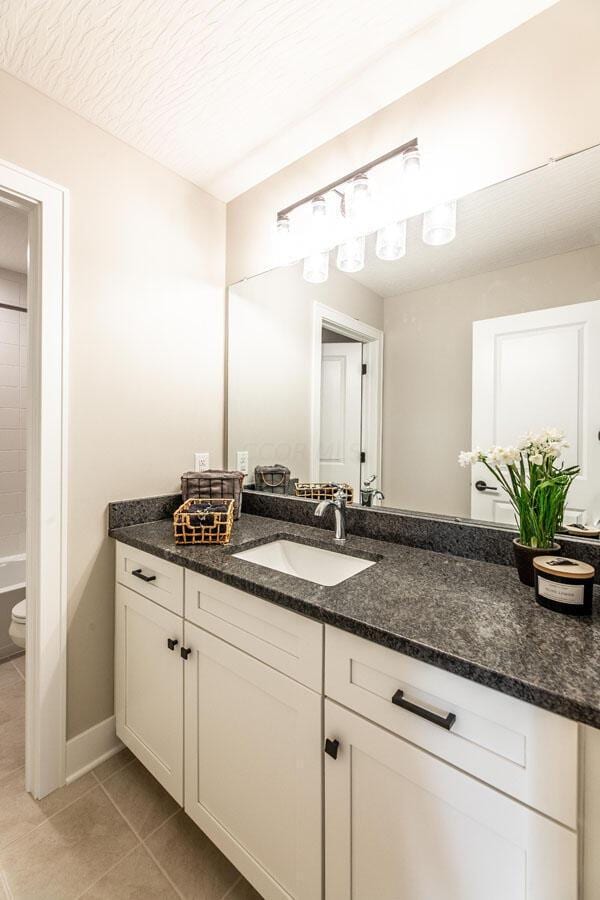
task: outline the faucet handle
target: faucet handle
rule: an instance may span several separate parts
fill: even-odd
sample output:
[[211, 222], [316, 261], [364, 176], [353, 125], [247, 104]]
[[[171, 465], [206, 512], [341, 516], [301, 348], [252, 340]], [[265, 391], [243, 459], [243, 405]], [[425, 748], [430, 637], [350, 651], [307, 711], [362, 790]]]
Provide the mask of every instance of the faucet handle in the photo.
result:
[[336, 500], [342, 501], [346, 502], [348, 497], [347, 491], [345, 487], [338, 483], [332, 482], [332, 487], [337, 489], [334, 496]]

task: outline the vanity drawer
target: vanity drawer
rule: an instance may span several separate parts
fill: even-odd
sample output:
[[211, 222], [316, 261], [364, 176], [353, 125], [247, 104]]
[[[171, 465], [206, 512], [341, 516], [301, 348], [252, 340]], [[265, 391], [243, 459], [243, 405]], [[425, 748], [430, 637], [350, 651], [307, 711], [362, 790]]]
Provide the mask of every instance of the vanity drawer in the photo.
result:
[[183, 568], [152, 555], [121, 543], [116, 543], [116, 581], [183, 617], [183, 595], [184, 573]]
[[[574, 829], [577, 825], [578, 731], [574, 722], [395, 651], [328, 626], [325, 630], [325, 693], [329, 697], [474, 776]], [[419, 710], [431, 713], [441, 722], [450, 714], [456, 716], [450, 730], [422, 717]], [[404, 708], [391, 701], [395, 698], [416, 706], [418, 710]]]
[[316, 691], [322, 692], [323, 628], [321, 624], [200, 574], [185, 570], [185, 618], [195, 624], [288, 676]]

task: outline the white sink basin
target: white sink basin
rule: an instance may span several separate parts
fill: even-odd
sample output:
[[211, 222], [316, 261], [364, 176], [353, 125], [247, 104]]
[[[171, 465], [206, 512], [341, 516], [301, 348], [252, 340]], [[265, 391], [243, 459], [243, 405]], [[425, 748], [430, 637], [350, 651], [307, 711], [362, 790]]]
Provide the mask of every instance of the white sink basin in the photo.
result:
[[325, 586], [333, 586], [374, 565], [373, 561], [338, 553], [288, 540], [276, 540], [250, 549], [232, 554], [235, 558], [243, 559], [262, 566]]

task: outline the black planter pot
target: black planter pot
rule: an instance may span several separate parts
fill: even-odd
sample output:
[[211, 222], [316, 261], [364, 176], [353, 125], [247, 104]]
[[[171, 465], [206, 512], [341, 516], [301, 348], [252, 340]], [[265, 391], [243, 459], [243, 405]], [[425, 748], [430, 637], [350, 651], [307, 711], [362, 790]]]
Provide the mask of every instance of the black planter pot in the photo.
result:
[[555, 543], [552, 548], [543, 549], [530, 547], [522, 544], [515, 538], [513, 541], [514, 552], [517, 571], [521, 582], [526, 585], [531, 587], [535, 587], [535, 580], [533, 563], [533, 559], [538, 556], [555, 555], [561, 548], [559, 544]]

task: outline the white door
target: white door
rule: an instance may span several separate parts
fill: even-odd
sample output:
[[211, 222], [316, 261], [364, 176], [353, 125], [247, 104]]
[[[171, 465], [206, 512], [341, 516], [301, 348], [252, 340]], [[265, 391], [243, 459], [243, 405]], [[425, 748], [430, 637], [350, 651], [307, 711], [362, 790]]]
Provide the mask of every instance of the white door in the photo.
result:
[[[115, 709], [117, 734], [179, 804], [183, 805], [183, 661], [180, 655], [183, 636], [183, 619], [123, 586], [118, 584], [116, 588], [115, 661]], [[169, 641], [175, 642], [171, 650]]]
[[357, 342], [322, 344], [319, 480], [327, 482], [347, 482], [354, 488], [356, 499], [360, 490], [361, 470], [362, 351], [362, 344]]
[[[581, 465], [581, 473], [573, 484], [569, 495], [566, 522], [593, 523], [600, 517], [600, 301], [591, 301], [572, 305], [480, 321], [473, 324], [472, 446], [487, 449], [494, 445], [514, 445], [523, 434], [549, 426], [563, 429], [572, 447], [565, 454], [566, 465]], [[472, 518], [514, 525], [514, 515], [507, 496], [483, 465], [472, 467], [471, 514]], [[490, 487], [482, 491], [475, 489], [476, 482], [483, 482]]]
[[326, 900], [518, 900], [577, 900], [577, 841], [575, 833], [557, 824], [327, 699], [325, 703], [325, 735], [340, 742], [336, 759], [325, 756], [325, 792]]
[[322, 883], [322, 696], [203, 630], [185, 622], [185, 639], [192, 652], [185, 664], [186, 766], [185, 811], [249, 880], [266, 900], [320, 900]]

